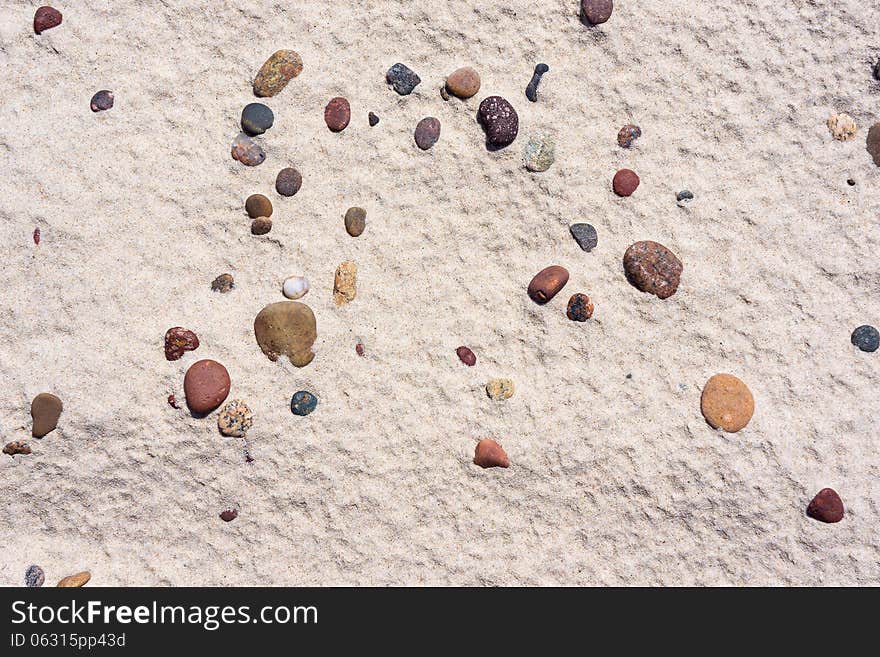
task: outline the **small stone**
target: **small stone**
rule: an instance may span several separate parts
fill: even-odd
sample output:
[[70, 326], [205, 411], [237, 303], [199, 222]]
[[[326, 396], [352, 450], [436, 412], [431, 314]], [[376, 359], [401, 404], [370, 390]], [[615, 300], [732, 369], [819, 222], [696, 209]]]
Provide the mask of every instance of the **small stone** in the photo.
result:
[[633, 145], [634, 141], [642, 135], [642, 132], [639, 126], [632, 124], [627, 124], [621, 128], [618, 134], [617, 139], [619, 146], [628, 149]]
[[836, 523], [842, 520], [844, 516], [844, 506], [842, 500], [837, 492], [830, 488], [824, 488], [818, 492], [808, 505], [806, 513], [810, 517], [816, 520], [827, 523]]
[[486, 386], [486, 390], [487, 394], [491, 399], [496, 401], [509, 399], [513, 396], [515, 389], [513, 381], [507, 378], [497, 378], [489, 381]]
[[737, 377], [727, 374], [718, 374], [711, 377], [704, 387], [701, 397], [701, 411], [708, 424], [715, 429], [720, 429], [732, 433], [738, 432], [748, 424], [754, 413], [754, 399], [748, 387]]
[[549, 66], [543, 62], [536, 65], [533, 75], [525, 91], [525, 95], [530, 102], [538, 102], [537, 90], [543, 75], [549, 71]]
[[363, 344], [364, 343], [358, 342], [355, 347], [357, 355], [363, 357], [365, 354], [365, 348]]
[[254, 321], [254, 331], [257, 342], [264, 354], [273, 362], [285, 354], [294, 366], [303, 367], [309, 364], [314, 358], [312, 347], [317, 337], [316, 322], [314, 314], [309, 306], [301, 302], [287, 300], [267, 305], [259, 312]]
[[290, 405], [292, 413], [299, 416], [304, 416], [308, 415], [315, 410], [318, 400], [316, 396], [307, 391], [298, 391], [292, 396]]
[[225, 273], [220, 275], [212, 281], [211, 286], [212, 291], [223, 293], [229, 293], [234, 287], [234, 279], [232, 275], [228, 273]]
[[615, 175], [613, 179], [613, 190], [618, 196], [625, 197], [631, 196], [636, 190], [640, 182], [638, 175], [633, 171], [629, 169], [620, 169]]
[[245, 209], [249, 217], [253, 218], [262, 217], [269, 217], [272, 215], [273, 209], [271, 202], [267, 197], [261, 194], [253, 194], [246, 199]]
[[846, 181], [849, 186], [854, 186], [856, 185], [856, 181], [853, 179], [851, 178]]
[[55, 395], [48, 393], [40, 393], [33, 399], [31, 407], [31, 413], [33, 421], [32, 436], [38, 438], [42, 438], [56, 428], [63, 409], [62, 401]]
[[44, 31], [56, 27], [62, 23], [62, 14], [55, 8], [48, 6], [40, 6], [35, 13], [33, 23], [33, 27], [36, 34], [40, 34]]
[[493, 148], [502, 148], [513, 142], [517, 136], [519, 124], [517, 112], [509, 102], [500, 96], [491, 96], [484, 99], [481, 103], [478, 110], [478, 119], [485, 131], [488, 145]]
[[265, 159], [266, 155], [263, 149], [260, 145], [244, 132], [241, 132], [235, 139], [232, 145], [231, 152], [232, 158], [247, 166], [256, 166], [262, 163]]
[[376, 114], [371, 111], [371, 112], [368, 113], [368, 120], [370, 127], [374, 127], [378, 124], [380, 119], [379, 118]]
[[847, 141], [853, 139], [857, 131], [857, 125], [852, 117], [844, 113], [831, 115], [827, 120], [827, 125], [834, 139], [840, 141]]
[[230, 522], [234, 520], [238, 517], [238, 509], [226, 509], [219, 514], [219, 517], [225, 522]]
[[491, 439], [481, 439], [476, 446], [473, 463], [483, 468], [497, 467], [508, 468], [510, 464], [508, 456], [500, 444]]
[[555, 160], [555, 142], [549, 134], [543, 133], [530, 136], [524, 148], [523, 155], [523, 159], [526, 169], [533, 172], [543, 172], [549, 169]]
[[166, 332], [164, 344], [165, 356], [168, 361], [174, 361], [180, 359], [186, 351], [193, 351], [199, 347], [199, 340], [195, 333], [182, 327], [172, 327]]
[[93, 112], [103, 111], [112, 108], [114, 104], [114, 93], [108, 90], [100, 90], [94, 94], [90, 102], [90, 107]]
[[39, 245], [41, 240], [41, 231], [38, 227], [34, 229], [32, 237], [35, 244], [35, 245]]
[[427, 117], [419, 121], [415, 130], [414, 137], [417, 146], [422, 150], [429, 150], [438, 140], [440, 135], [441, 127], [440, 121], [434, 117]]
[[476, 357], [472, 350], [465, 346], [461, 346], [456, 349], [456, 353], [459, 358], [461, 362], [470, 367], [474, 366], [476, 362]]
[[629, 282], [640, 291], [656, 295], [661, 299], [665, 299], [673, 295], [678, 287], [683, 269], [682, 263], [671, 251], [661, 244], [651, 241], [641, 241], [633, 244], [626, 250], [623, 260], [624, 271]]
[[349, 235], [353, 237], [359, 237], [365, 230], [366, 213], [365, 209], [358, 207], [350, 207], [347, 211], [344, 217], [344, 222], [345, 228]]
[[880, 61], [878, 61], [875, 65], [873, 69], [873, 75], [875, 79], [876, 80], [880, 81]]
[[272, 220], [267, 217], [258, 217], [253, 220], [251, 226], [251, 233], [256, 236], [264, 235], [271, 231], [272, 225]]
[[206, 415], [220, 406], [228, 395], [231, 384], [228, 372], [224, 366], [218, 362], [208, 359], [195, 362], [187, 371], [184, 380], [184, 391], [188, 407], [194, 413], [201, 415]]
[[337, 306], [347, 304], [356, 298], [356, 285], [357, 265], [353, 262], [347, 261], [340, 264], [335, 273], [334, 286], [334, 300]]
[[467, 99], [472, 97], [478, 93], [481, 85], [480, 77], [476, 70], [469, 66], [465, 66], [457, 69], [446, 80], [445, 88], [448, 92], [457, 97], [463, 99]]
[[571, 321], [584, 322], [591, 318], [594, 310], [594, 306], [588, 295], [581, 293], [576, 293], [570, 297], [567, 307], [567, 316]]
[[394, 89], [399, 95], [409, 95], [421, 81], [420, 77], [408, 67], [401, 63], [396, 63], [386, 72], [386, 80]]
[[598, 245], [598, 237], [596, 229], [592, 225], [585, 223], [577, 223], [570, 226], [570, 231], [573, 237], [579, 246], [584, 251], [589, 252]]
[[259, 70], [254, 80], [253, 87], [254, 94], [259, 97], [270, 97], [274, 96], [284, 89], [290, 80], [298, 76], [303, 68], [303, 63], [299, 54], [292, 50], [279, 50], [269, 57]]
[[66, 588], [82, 587], [90, 580], [91, 576], [90, 572], [86, 571], [83, 571], [64, 578], [58, 582], [57, 587]]
[[591, 25], [596, 25], [604, 23], [610, 19], [613, 9], [613, 0], [581, 0], [581, 13], [582, 19]]
[[241, 126], [244, 131], [251, 135], [257, 135], [265, 133], [274, 123], [274, 115], [271, 109], [267, 106], [261, 103], [250, 103], [244, 107], [241, 117]]
[[281, 170], [277, 175], [275, 184], [276, 190], [280, 195], [287, 197], [294, 196], [300, 190], [302, 183], [302, 177], [299, 171], [292, 167], [288, 167]]
[[682, 190], [677, 193], [676, 197], [677, 203], [680, 207], [683, 207], [690, 203], [694, 198], [694, 194], [688, 190]]
[[174, 394], [169, 394], [167, 400], [168, 404], [173, 408], [175, 409], [179, 409], [180, 407]]
[[851, 343], [864, 352], [875, 352], [880, 346], [880, 333], [875, 327], [868, 325], [863, 325], [855, 329], [851, 336]]
[[291, 276], [284, 280], [282, 287], [282, 294], [289, 299], [298, 299], [304, 296], [309, 290], [309, 283], [306, 277], [300, 276]]
[[25, 581], [26, 587], [33, 588], [42, 587], [45, 581], [45, 575], [43, 569], [37, 565], [30, 565], [25, 574]]
[[253, 424], [253, 416], [251, 411], [244, 401], [240, 400], [233, 400], [225, 405], [218, 415], [218, 428], [221, 434], [225, 436], [238, 437], [244, 437]]
[[449, 93], [445, 84], [441, 86], [439, 90], [440, 96], [444, 101], [449, 101], [451, 97]]
[[534, 276], [528, 287], [528, 294], [533, 301], [540, 304], [544, 304], [548, 302], [565, 286], [569, 279], [569, 273], [565, 268], [555, 265], [544, 269]]
[[15, 455], [28, 455], [32, 453], [32, 450], [26, 442], [22, 441], [13, 441], [6, 444], [3, 449], [2, 452], [10, 456]]
[[875, 165], [880, 166], [880, 123], [876, 123], [869, 129], [866, 141], [866, 149], [871, 156]]
[[341, 97], [336, 97], [331, 99], [325, 108], [324, 115], [325, 122], [330, 130], [334, 132], [339, 132], [345, 129], [350, 122], [351, 112], [349, 101], [345, 98]]

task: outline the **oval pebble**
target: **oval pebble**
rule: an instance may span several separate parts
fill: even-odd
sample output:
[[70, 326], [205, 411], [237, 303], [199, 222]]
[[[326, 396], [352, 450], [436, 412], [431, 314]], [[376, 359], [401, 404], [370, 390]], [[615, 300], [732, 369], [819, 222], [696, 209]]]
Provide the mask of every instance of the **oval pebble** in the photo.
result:
[[112, 108], [114, 104], [114, 93], [108, 90], [100, 90], [94, 94], [90, 102], [90, 107], [93, 112], [103, 111]]
[[230, 522], [236, 519], [239, 513], [238, 510], [233, 508], [234, 509], [227, 509], [221, 512], [218, 516], [225, 522]]
[[25, 583], [27, 587], [34, 588], [43, 586], [45, 579], [45, 575], [43, 569], [37, 565], [31, 565], [27, 570], [25, 576]]
[[585, 223], [577, 223], [570, 226], [570, 230], [571, 234], [579, 246], [584, 251], [589, 252], [598, 245], [598, 237], [596, 229], [592, 225]]
[[544, 269], [534, 276], [528, 287], [528, 294], [533, 301], [540, 304], [544, 304], [548, 302], [565, 286], [569, 279], [569, 273], [565, 268], [555, 265]]
[[186, 351], [195, 351], [199, 346], [199, 339], [195, 333], [182, 327], [174, 327], [167, 330], [165, 335], [164, 344], [165, 357], [169, 361], [175, 361], [180, 359]]
[[253, 194], [247, 198], [245, 205], [245, 210], [250, 218], [265, 217], [270, 217], [273, 211], [272, 203], [267, 197], [261, 194]]
[[211, 284], [212, 291], [223, 293], [229, 293], [234, 287], [234, 279], [232, 275], [228, 273], [224, 273], [214, 279]]
[[678, 287], [683, 269], [681, 261], [666, 247], [653, 241], [641, 241], [633, 244], [626, 250], [623, 260], [624, 271], [628, 281], [640, 291], [656, 295], [659, 299], [665, 299], [673, 295]]
[[817, 493], [808, 505], [806, 513], [810, 517], [816, 520], [826, 523], [836, 523], [842, 520], [845, 512], [843, 502], [839, 495], [834, 489], [828, 488], [824, 488]]
[[334, 132], [339, 132], [345, 129], [350, 122], [351, 112], [349, 101], [343, 97], [336, 97], [331, 99], [325, 108], [324, 115], [325, 122], [329, 129]]
[[716, 374], [710, 378], [704, 387], [701, 396], [701, 411], [708, 424], [713, 428], [732, 433], [738, 432], [748, 424], [754, 413], [754, 398], [746, 384], [736, 377], [729, 374]]
[[303, 63], [299, 54], [295, 50], [281, 49], [272, 54], [261, 67], [254, 79], [253, 88], [254, 94], [259, 97], [272, 97], [284, 89], [290, 80], [298, 76], [303, 68]]
[[63, 404], [60, 398], [50, 393], [40, 393], [32, 400], [31, 409], [31, 414], [33, 422], [32, 433], [32, 437], [41, 438], [56, 429], [61, 414], [63, 410]]
[[253, 415], [246, 403], [242, 400], [237, 399], [231, 401], [225, 405], [218, 415], [218, 428], [221, 434], [225, 436], [236, 437], [244, 437], [253, 424]]
[[356, 286], [357, 266], [355, 262], [347, 261], [340, 264], [336, 271], [334, 279], [334, 290], [333, 295], [336, 306], [347, 304], [355, 299], [357, 290]]
[[614, 176], [612, 183], [614, 193], [621, 197], [629, 197], [635, 192], [639, 185], [640, 180], [637, 174], [633, 171], [629, 169], [621, 169]]
[[262, 163], [266, 157], [264, 150], [260, 145], [244, 132], [240, 132], [233, 142], [231, 150], [231, 154], [234, 159], [248, 166], [256, 166]]
[[304, 296], [309, 290], [309, 283], [306, 277], [300, 276], [292, 276], [284, 280], [282, 287], [282, 294], [289, 299], [298, 299]]
[[80, 587], [84, 586], [91, 578], [91, 573], [87, 571], [83, 571], [64, 578], [58, 582], [57, 587], [65, 588]]
[[386, 80], [399, 95], [409, 95], [421, 81], [420, 77], [408, 67], [401, 63], [396, 63], [389, 68], [386, 74]]
[[348, 234], [353, 237], [358, 237], [365, 231], [366, 211], [360, 207], [351, 207], [346, 212], [344, 219], [345, 228]]
[[482, 439], [476, 445], [473, 463], [484, 469], [494, 467], [508, 468], [510, 464], [508, 456], [500, 444], [491, 439]]
[[274, 125], [274, 115], [271, 109], [267, 106], [261, 103], [250, 103], [243, 108], [241, 119], [241, 126], [244, 131], [251, 135], [257, 135], [262, 134]]
[[456, 349], [456, 353], [461, 362], [470, 367], [474, 366], [476, 362], [476, 357], [472, 350], [465, 346], [461, 346]]
[[610, 18], [613, 11], [613, 0], [581, 0], [581, 13], [582, 19], [591, 25], [597, 25], [607, 22]]
[[417, 146], [422, 150], [429, 150], [438, 140], [440, 135], [441, 127], [440, 121], [434, 117], [427, 117], [419, 121], [415, 130], [414, 137]]
[[509, 102], [500, 96], [491, 96], [484, 99], [479, 106], [478, 119], [486, 134], [487, 144], [493, 148], [502, 148], [512, 143], [517, 137], [519, 124], [517, 112]]
[[300, 416], [304, 416], [308, 415], [315, 410], [318, 400], [316, 396], [307, 391], [298, 391], [292, 396], [290, 405], [291, 411], [294, 415]]
[[33, 23], [33, 27], [36, 34], [40, 34], [44, 31], [56, 27], [62, 23], [62, 16], [61, 12], [54, 8], [49, 6], [40, 6], [35, 13]]
[[472, 97], [478, 93], [481, 85], [480, 77], [476, 70], [469, 66], [465, 66], [457, 69], [447, 78], [445, 86], [448, 92], [457, 97], [463, 99], [467, 99]]
[[205, 359], [196, 362], [187, 370], [184, 380], [184, 389], [187, 405], [193, 413], [202, 415], [207, 414], [219, 407], [227, 397], [230, 389], [231, 383], [229, 375], [225, 367], [217, 361]]
[[876, 351], [880, 346], [880, 333], [875, 327], [868, 325], [862, 325], [855, 329], [851, 335], [851, 342], [862, 351], [870, 353]]
[[567, 307], [567, 316], [570, 320], [580, 322], [585, 322], [593, 316], [594, 306], [588, 295], [581, 293], [576, 293], [570, 297]]
[[273, 224], [272, 220], [268, 217], [255, 217], [251, 224], [251, 231], [252, 235], [258, 236], [267, 234], [271, 231]]
[[278, 194], [287, 197], [294, 196], [300, 190], [302, 183], [302, 177], [300, 173], [296, 168], [290, 167], [286, 167], [277, 174], [275, 186]]
[[548, 170], [555, 160], [555, 142], [549, 134], [545, 133], [540, 133], [531, 136], [526, 143], [523, 152], [523, 161], [527, 170], [534, 172], [543, 172]]

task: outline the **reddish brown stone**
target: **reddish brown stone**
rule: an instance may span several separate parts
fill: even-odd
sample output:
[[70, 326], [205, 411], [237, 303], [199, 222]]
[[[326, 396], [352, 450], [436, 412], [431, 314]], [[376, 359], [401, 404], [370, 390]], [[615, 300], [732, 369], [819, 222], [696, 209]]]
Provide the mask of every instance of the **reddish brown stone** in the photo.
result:
[[187, 405], [194, 414], [205, 414], [209, 413], [221, 405], [228, 395], [231, 384], [229, 375], [224, 365], [212, 360], [206, 359], [195, 362], [187, 371], [184, 381], [184, 389]]
[[167, 399], [168, 403], [171, 407], [175, 409], [179, 409], [180, 407], [178, 403], [174, 394], [169, 394]]
[[642, 133], [638, 125], [628, 124], [623, 127], [620, 130], [617, 137], [618, 144], [623, 148], [630, 148], [636, 139], [640, 137]]
[[251, 228], [251, 233], [254, 235], [264, 235], [271, 231], [272, 225], [272, 220], [267, 217], [257, 217], [252, 221]]
[[16, 454], [28, 455], [32, 453], [30, 446], [24, 441], [12, 441], [5, 445], [2, 451], [8, 455], [18, 455]]
[[581, 293], [576, 293], [570, 299], [567, 308], [567, 317], [573, 321], [584, 322], [591, 318], [594, 310], [594, 306], [588, 295]]
[[195, 333], [181, 327], [173, 327], [168, 330], [165, 335], [165, 356], [168, 361], [172, 361], [180, 359], [186, 351], [192, 351], [198, 348], [199, 344], [199, 340]]
[[602, 24], [610, 19], [613, 9], [613, 0], [581, 0], [581, 15], [582, 21], [590, 25]]
[[238, 517], [238, 509], [227, 509], [220, 513], [219, 515], [222, 520], [226, 522], [230, 522]]
[[39, 245], [41, 240], [41, 233], [40, 228], [35, 228], [33, 232], [33, 240], [36, 245]]
[[615, 175], [613, 179], [613, 190], [618, 196], [625, 197], [631, 196], [636, 190], [640, 182], [638, 175], [633, 171], [629, 169], [620, 169]]
[[365, 353], [364, 349], [364, 345], [360, 342], [359, 341], [356, 345], [356, 351], [357, 355], [363, 357]]
[[569, 272], [563, 267], [554, 265], [546, 268], [541, 271], [533, 278], [528, 287], [528, 294], [536, 303], [543, 304], [549, 301], [565, 286], [569, 279]]
[[671, 251], [661, 244], [651, 241], [640, 241], [631, 245], [624, 254], [623, 263], [626, 276], [629, 282], [639, 290], [653, 294], [662, 299], [668, 298], [676, 292], [683, 269], [682, 263]]
[[414, 136], [417, 146], [422, 150], [429, 150], [438, 140], [440, 135], [441, 127], [440, 121], [434, 117], [428, 117], [421, 120], [417, 125]]
[[345, 129], [348, 125], [350, 121], [351, 113], [350, 105], [347, 99], [340, 97], [334, 97], [327, 105], [324, 112], [325, 121], [329, 129], [335, 132], [339, 132]]
[[461, 362], [470, 367], [474, 366], [476, 362], [476, 357], [472, 350], [465, 346], [461, 346], [457, 348], [456, 352]]
[[36, 34], [40, 34], [44, 31], [56, 27], [62, 23], [62, 14], [55, 8], [48, 6], [41, 6], [35, 12], [33, 24], [34, 30]]
[[830, 488], [825, 488], [819, 491], [809, 504], [807, 510], [807, 515], [822, 522], [829, 523], [836, 523], [843, 519], [844, 513], [844, 508], [842, 500], [836, 491]]
[[509, 459], [502, 446], [492, 439], [483, 439], [478, 442], [475, 451], [474, 463], [482, 468], [497, 467], [508, 468], [510, 464]]

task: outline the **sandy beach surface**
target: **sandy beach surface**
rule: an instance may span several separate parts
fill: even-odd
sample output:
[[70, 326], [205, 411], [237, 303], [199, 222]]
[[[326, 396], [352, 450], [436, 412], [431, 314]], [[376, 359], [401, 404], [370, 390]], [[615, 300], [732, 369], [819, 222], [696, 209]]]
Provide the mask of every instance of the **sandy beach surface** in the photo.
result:
[[[0, 584], [19, 586], [30, 563], [45, 569], [47, 586], [79, 570], [91, 571], [91, 585], [875, 585], [880, 583], [880, 353], [861, 353], [849, 341], [855, 326], [880, 323], [880, 171], [864, 148], [868, 128], [880, 119], [880, 85], [870, 71], [880, 53], [880, 22], [865, 2], [619, 0], [610, 21], [593, 29], [579, 22], [577, 0], [207, 2], [172, 0], [142, 3], [66, 2], [62, 25], [35, 36], [33, 2], [0, 3], [0, 126], [2, 291], [0, 301], [0, 443], [26, 439], [34, 453], [0, 458]], [[305, 369], [266, 359], [254, 338], [253, 319], [266, 304], [282, 300], [281, 282], [294, 273], [310, 278], [307, 302], [317, 317], [316, 357]], [[304, 72], [267, 103], [276, 125], [261, 138], [267, 162], [247, 168], [229, 157], [243, 105], [256, 101], [250, 83], [266, 57], [283, 47], [302, 55]], [[231, 399], [245, 399], [255, 417], [246, 441], [219, 435], [215, 413], [203, 420], [168, 405], [169, 393], [183, 401], [183, 373], [203, 357], [221, 361], [232, 375]], [[623, 277], [622, 253], [637, 240], [661, 241], [685, 263], [680, 288], [666, 301], [638, 291]], [[700, 415], [700, 390], [719, 371], [738, 375], [755, 395], [755, 417], [738, 433], [715, 432]], [[509, 148], [489, 152], [475, 114], [482, 98], [495, 93], [509, 100], [519, 113], [520, 135]], [[31, 438], [30, 402], [40, 392], [54, 392], [65, 404], [58, 428], [42, 439]], [[553, 263], [568, 268], [571, 281], [552, 302], [539, 307], [525, 293], [532, 276]], [[540, 130], [555, 135], [557, 161], [544, 174], [525, 171], [521, 149]], [[806, 504], [824, 486], [838, 490], [847, 510], [842, 522], [825, 525], [806, 516]], [[444, 77], [465, 64], [478, 70], [483, 86], [475, 98], [442, 100]], [[254, 192], [268, 195], [275, 207], [271, 233], [253, 237], [243, 201]], [[332, 302], [334, 270], [347, 259], [358, 264], [358, 298], [339, 308]], [[202, 346], [171, 363], [163, 355], [163, 336], [174, 325], [195, 331]], [[512, 465], [484, 470], [472, 464], [477, 439], [500, 441]], [[418, 72], [423, 82], [405, 98], [389, 88], [384, 72], [398, 61]], [[322, 110], [335, 95], [351, 101], [352, 123], [340, 134], [326, 129]], [[441, 138], [429, 152], [415, 147], [412, 130], [427, 115], [441, 120]], [[274, 193], [275, 174], [288, 165], [303, 172], [302, 190], [290, 199]], [[566, 319], [566, 301], [577, 291], [590, 295], [596, 312], [585, 324]], [[629, 199], [612, 194], [611, 178], [622, 166], [638, 171], [642, 184]], [[852, 141], [834, 141], [825, 120], [844, 111], [860, 126]], [[574, 221], [596, 226], [599, 246], [585, 254], [568, 233]], [[288, 406], [296, 390], [310, 390], [320, 399], [315, 413], [297, 418]], [[488, 399], [484, 385], [495, 376], [514, 380], [516, 395], [502, 403]], [[351, 205], [368, 210], [365, 234], [350, 238], [341, 219]], [[549, 64], [534, 104], [523, 93], [538, 62]], [[99, 88], [114, 91], [114, 108], [93, 114], [88, 101]], [[617, 131], [631, 122], [644, 132], [629, 151], [616, 145]], [[228, 271], [237, 285], [228, 295], [210, 291], [211, 280]], [[460, 344], [472, 348], [478, 363], [466, 368], [454, 354]], [[682, 188], [696, 196], [685, 208], [675, 202]], [[239, 518], [224, 523], [217, 514], [234, 506]]]

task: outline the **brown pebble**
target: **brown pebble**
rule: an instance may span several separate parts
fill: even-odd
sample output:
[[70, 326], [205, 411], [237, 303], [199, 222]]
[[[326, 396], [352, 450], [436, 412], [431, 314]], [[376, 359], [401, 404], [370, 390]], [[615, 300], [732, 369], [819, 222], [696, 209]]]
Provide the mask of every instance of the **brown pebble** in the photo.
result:
[[273, 362], [283, 355], [287, 355], [291, 363], [297, 367], [306, 367], [314, 358], [312, 347], [317, 337], [316, 321], [313, 311], [306, 304], [295, 301], [282, 301], [267, 305], [259, 312], [254, 321], [254, 331], [256, 339], [263, 353]]
[[271, 231], [272, 225], [272, 220], [267, 217], [258, 217], [253, 220], [251, 226], [251, 233], [254, 235], [264, 235]]
[[165, 356], [168, 361], [174, 361], [180, 359], [186, 351], [192, 351], [198, 348], [199, 344], [198, 338], [194, 332], [181, 327], [172, 327], [166, 332], [164, 344]]
[[714, 428], [733, 433], [740, 431], [748, 424], [754, 413], [754, 398], [746, 384], [736, 377], [728, 374], [718, 374], [711, 377], [704, 387], [701, 397], [701, 411], [708, 424]]
[[356, 351], [357, 355], [363, 357], [365, 354], [365, 350], [364, 345], [360, 342], [359, 341], [356, 345]]
[[844, 515], [844, 506], [840, 497], [836, 491], [830, 488], [824, 488], [818, 492], [808, 505], [807, 510], [807, 515], [814, 519], [827, 523], [836, 523], [843, 519]]
[[228, 372], [224, 366], [218, 362], [208, 359], [195, 362], [187, 371], [184, 380], [184, 389], [187, 405], [194, 414], [207, 414], [219, 407], [229, 394], [231, 383]]
[[614, 176], [612, 183], [614, 193], [622, 197], [629, 197], [635, 192], [639, 185], [640, 180], [637, 174], [633, 171], [629, 169], [621, 169]]
[[33, 23], [33, 27], [36, 34], [40, 34], [44, 31], [56, 27], [62, 23], [62, 14], [55, 8], [48, 6], [40, 6], [35, 13]]
[[613, 9], [613, 0], [581, 0], [581, 16], [583, 21], [590, 25], [602, 24], [610, 19]]
[[261, 194], [253, 194], [247, 198], [245, 205], [246, 212], [250, 218], [263, 217], [269, 217], [272, 215], [273, 209], [271, 202], [267, 197]]
[[36, 245], [39, 245], [41, 240], [41, 232], [40, 228], [35, 228], [33, 232], [33, 240]]
[[228, 522], [232, 521], [238, 517], [238, 509], [226, 509], [218, 515], [223, 521]]
[[87, 571], [83, 571], [64, 578], [58, 582], [57, 587], [66, 588], [82, 587], [90, 580], [91, 576], [90, 572]]
[[480, 75], [471, 66], [465, 66], [456, 70], [447, 78], [445, 88], [452, 94], [459, 98], [464, 99], [470, 98], [477, 94], [481, 85]]
[[296, 77], [302, 72], [303, 64], [301, 57], [295, 50], [281, 49], [272, 54], [261, 67], [254, 79], [253, 88], [254, 94], [259, 97], [270, 97], [274, 96], [284, 89], [290, 80]]
[[6, 444], [2, 451], [9, 456], [20, 454], [27, 455], [32, 453], [32, 450], [26, 442], [22, 441], [13, 441]]
[[265, 152], [260, 144], [244, 132], [240, 132], [234, 140], [231, 149], [231, 154], [232, 158], [247, 166], [257, 166], [264, 162], [266, 157]]
[[351, 207], [346, 212], [344, 219], [345, 228], [349, 235], [353, 237], [358, 237], [365, 231], [366, 210], [360, 207]]
[[350, 121], [351, 113], [350, 105], [347, 99], [343, 97], [335, 97], [329, 102], [325, 108], [324, 114], [325, 122], [330, 130], [334, 132], [339, 132], [345, 129], [348, 125]]
[[472, 350], [465, 346], [461, 346], [456, 349], [456, 353], [461, 361], [461, 362], [470, 367], [474, 366], [476, 362], [476, 357]]
[[528, 294], [536, 303], [543, 304], [549, 301], [565, 286], [569, 279], [569, 272], [563, 267], [554, 265], [544, 269], [534, 276], [528, 287]]
[[40, 393], [33, 399], [31, 407], [31, 413], [33, 420], [32, 436], [38, 438], [42, 438], [56, 428], [63, 409], [62, 401], [55, 395], [48, 393]]
[[299, 171], [292, 167], [288, 167], [281, 170], [276, 177], [276, 191], [281, 195], [287, 197], [294, 196], [300, 190], [302, 183], [302, 177]]
[[414, 137], [417, 146], [422, 150], [428, 150], [433, 147], [439, 139], [441, 128], [440, 121], [434, 117], [427, 117], [419, 121], [415, 130]]
[[594, 307], [588, 295], [581, 293], [576, 293], [570, 297], [567, 307], [567, 316], [571, 321], [584, 322], [591, 318], [593, 314]]
[[639, 241], [629, 246], [624, 255], [623, 264], [626, 277], [630, 283], [640, 291], [656, 295], [659, 299], [665, 299], [673, 295], [678, 287], [683, 269], [681, 261], [666, 247], [653, 241]]
[[169, 394], [167, 400], [168, 404], [173, 408], [175, 409], [179, 409], [180, 407], [178, 403], [174, 394]]
[[868, 132], [866, 142], [866, 149], [871, 156], [873, 161], [876, 166], [880, 167], [880, 121], [871, 127]]
[[620, 130], [617, 137], [618, 144], [623, 148], [630, 148], [636, 139], [640, 137], [642, 133], [639, 126], [632, 124], [628, 124], [623, 127]]
[[216, 292], [227, 293], [234, 288], [234, 280], [233, 275], [226, 273], [220, 275], [211, 282], [211, 289]]
[[100, 90], [94, 94], [90, 102], [90, 109], [94, 112], [107, 110], [113, 107], [114, 103], [114, 95], [112, 91], [106, 90]]
[[510, 464], [508, 456], [500, 444], [491, 439], [482, 439], [476, 445], [473, 463], [483, 468], [497, 467], [508, 468]]

